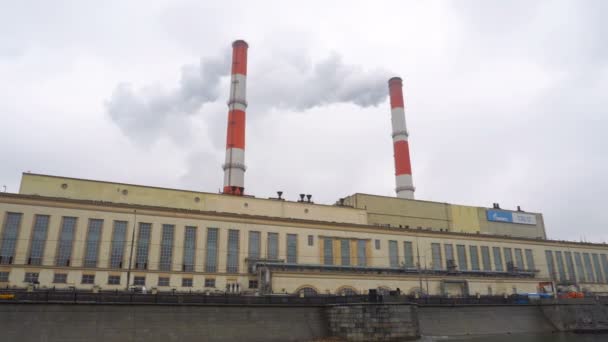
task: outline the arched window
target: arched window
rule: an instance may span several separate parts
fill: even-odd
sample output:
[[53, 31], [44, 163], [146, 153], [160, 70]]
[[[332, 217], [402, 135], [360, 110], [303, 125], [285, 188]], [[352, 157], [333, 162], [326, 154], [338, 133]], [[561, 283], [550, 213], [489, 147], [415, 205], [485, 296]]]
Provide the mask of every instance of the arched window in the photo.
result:
[[356, 295], [358, 294], [356, 290], [354, 288], [347, 286], [343, 286], [337, 290], [336, 294], [342, 296], [351, 296]]
[[311, 287], [303, 287], [296, 291], [296, 293], [299, 295], [303, 295], [304, 297], [313, 296], [317, 296], [318, 294], [317, 290]]

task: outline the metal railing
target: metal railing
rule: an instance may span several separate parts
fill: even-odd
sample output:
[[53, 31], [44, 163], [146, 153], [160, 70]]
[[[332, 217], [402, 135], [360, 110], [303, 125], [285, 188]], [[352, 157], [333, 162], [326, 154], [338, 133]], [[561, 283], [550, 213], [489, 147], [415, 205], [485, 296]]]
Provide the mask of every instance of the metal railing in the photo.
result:
[[259, 296], [232, 294], [217, 294], [166, 292], [152, 293], [139, 293], [123, 291], [104, 291], [96, 292], [86, 291], [40, 290], [28, 291], [20, 290], [0, 290], [0, 303], [77, 303], [100, 304], [132, 304], [187, 305], [262, 305], [297, 306], [319, 306], [341, 304], [372, 303], [383, 303], [429, 305], [444, 305], [448, 306], [465, 305], [505, 305], [530, 304], [528, 297], [519, 295], [503, 296], [468, 296], [460, 297], [426, 296], [418, 297], [402, 295], [357, 295], [343, 296], [333, 295], [301, 296], [280, 294]]

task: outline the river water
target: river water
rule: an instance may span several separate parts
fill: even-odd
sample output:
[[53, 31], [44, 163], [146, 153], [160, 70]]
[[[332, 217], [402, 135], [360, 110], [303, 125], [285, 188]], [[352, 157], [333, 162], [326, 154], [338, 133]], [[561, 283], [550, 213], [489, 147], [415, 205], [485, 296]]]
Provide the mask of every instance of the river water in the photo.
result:
[[519, 342], [600, 342], [600, 341], [604, 342], [608, 341], [608, 334], [583, 334], [561, 333], [550, 333], [546, 334], [509, 334], [486, 336], [464, 337], [456, 337], [434, 336], [424, 337], [417, 341], [424, 342], [447, 341], [462, 342], [510, 342], [514, 341]]

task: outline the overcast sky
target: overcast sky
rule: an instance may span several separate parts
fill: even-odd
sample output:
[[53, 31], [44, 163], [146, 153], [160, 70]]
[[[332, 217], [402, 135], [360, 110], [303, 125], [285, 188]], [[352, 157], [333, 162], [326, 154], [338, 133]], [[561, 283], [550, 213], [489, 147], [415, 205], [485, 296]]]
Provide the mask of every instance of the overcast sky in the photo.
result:
[[213, 192], [222, 188], [231, 41], [244, 38], [249, 44], [248, 94], [245, 191], [260, 198], [272, 196], [281, 189], [290, 200], [309, 192], [317, 202], [331, 204], [341, 197], [358, 192], [394, 196], [394, 172], [387, 81], [390, 76], [403, 77], [416, 199], [491, 207], [494, 201], [504, 207], [543, 212], [550, 238], [608, 242], [608, 227], [604, 213], [608, 191], [607, 133], [608, 129], [608, 1], [297, 1], [4, 1], [0, 13], [0, 184], [17, 193], [22, 171]]

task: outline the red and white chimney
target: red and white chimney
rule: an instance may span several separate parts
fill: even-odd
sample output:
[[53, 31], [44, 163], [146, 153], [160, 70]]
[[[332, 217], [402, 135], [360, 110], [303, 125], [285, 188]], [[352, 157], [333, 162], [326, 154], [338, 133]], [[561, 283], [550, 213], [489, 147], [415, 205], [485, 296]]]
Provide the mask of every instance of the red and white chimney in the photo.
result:
[[243, 40], [237, 40], [233, 42], [232, 65], [230, 95], [228, 103], [229, 111], [228, 115], [227, 136], [226, 153], [225, 162], [223, 166], [224, 172], [224, 182], [223, 193], [235, 195], [244, 195], [244, 174], [246, 169], [245, 162], [245, 133], [246, 111], [247, 104], [246, 99], [247, 50], [249, 45]]
[[396, 180], [396, 193], [398, 198], [414, 199], [414, 193], [415, 189], [413, 185], [408, 139], [408, 133], [406, 125], [403, 94], [402, 89], [402, 79], [399, 77], [393, 77], [388, 81], [391, 107], [392, 133], [394, 149], [395, 174]]

